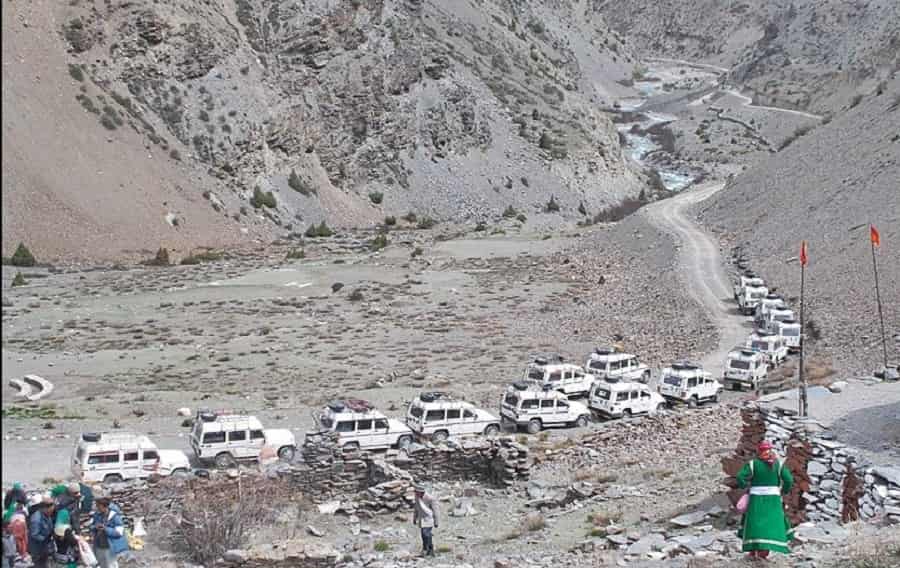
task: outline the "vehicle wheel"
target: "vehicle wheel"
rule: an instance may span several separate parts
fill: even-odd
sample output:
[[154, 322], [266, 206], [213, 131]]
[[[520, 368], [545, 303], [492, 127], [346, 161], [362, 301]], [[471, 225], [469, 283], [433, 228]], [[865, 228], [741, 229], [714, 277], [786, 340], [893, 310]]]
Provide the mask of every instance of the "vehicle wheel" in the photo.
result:
[[666, 403], [658, 403], [654, 410], [655, 413], [658, 413], [662, 411], [666, 408]]
[[530, 434], [536, 434], [542, 430], [542, 422], [538, 419], [533, 419], [528, 422], [527, 428], [527, 432]]
[[413, 442], [412, 436], [404, 435], [399, 438], [397, 443], [397, 447], [401, 449], [405, 449], [409, 447]]
[[104, 477], [103, 482], [105, 484], [123, 483], [123, 478], [118, 474], [109, 474]]
[[280, 460], [289, 462], [293, 461], [295, 453], [295, 449], [290, 446], [283, 446], [278, 450], [277, 454]]
[[215, 464], [218, 468], [223, 469], [234, 467], [236, 465], [236, 461], [230, 453], [226, 452], [222, 452], [215, 457]]
[[497, 436], [500, 432], [500, 426], [495, 424], [491, 424], [486, 427], [484, 431], [484, 435], [490, 437]]
[[717, 390], [715, 394], [712, 399], [713, 402], [715, 403], [719, 403], [721, 398], [721, 390]]
[[630, 409], [625, 409], [623, 412], [623, 417], [626, 418], [630, 418], [632, 417], [632, 413]]
[[587, 427], [589, 423], [589, 418], [587, 415], [583, 415], [578, 417], [578, 418], [575, 422], [575, 426], [581, 428]]
[[434, 433], [431, 438], [434, 443], [442, 443], [446, 441], [449, 437], [449, 433], [443, 430], [439, 430]]
[[651, 372], [648, 370], [643, 373], [642, 378], [642, 382], [647, 385], [650, 381], [651, 377]]
[[697, 396], [693, 396], [688, 400], [688, 404], [689, 408], [697, 408], [697, 407], [699, 403]]
[[343, 445], [343, 450], [351, 450], [355, 451], [360, 449], [360, 446], [358, 442], [349, 442]]

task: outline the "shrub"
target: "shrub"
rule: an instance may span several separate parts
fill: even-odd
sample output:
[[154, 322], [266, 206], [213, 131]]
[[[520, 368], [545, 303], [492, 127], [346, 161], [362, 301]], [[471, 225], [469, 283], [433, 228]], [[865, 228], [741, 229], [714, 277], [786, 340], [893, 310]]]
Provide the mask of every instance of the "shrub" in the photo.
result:
[[318, 225], [311, 225], [306, 231], [304, 236], [312, 238], [321, 237], [328, 237], [333, 236], [334, 232], [329, 228], [324, 220]]
[[12, 281], [11, 285], [12, 287], [23, 286], [27, 284], [27, 282], [24, 277], [22, 273], [17, 271], [15, 276]]
[[863, 98], [863, 94], [857, 94], [852, 97], [852, 98], [849, 104], [849, 108], [851, 109], [856, 107], [861, 102]]
[[372, 203], [377, 205], [382, 203], [384, 197], [382, 192], [376, 192], [371, 192], [368, 194], [370, 199]]
[[521, 213], [516, 216], [517, 221], [524, 223], [527, 219], [526, 215], [523, 213]]
[[77, 81], [82, 82], [84, 81], [84, 73], [81, 67], [73, 64], [68, 64], [68, 71], [71, 77]]
[[545, 207], [545, 212], [549, 213], [558, 212], [560, 211], [560, 205], [555, 201], [555, 197], [551, 195], [551, 199], [548, 202]]
[[258, 209], [264, 206], [270, 208], [275, 208], [277, 205], [277, 201], [272, 191], [264, 192], [258, 187], [256, 187], [250, 202], [254, 208]]
[[205, 262], [212, 262], [220, 260], [223, 258], [223, 253], [214, 251], [203, 251], [203, 252], [192, 254], [182, 259], [180, 263], [182, 265], [196, 265]]
[[787, 147], [797, 139], [812, 130], [812, 126], [806, 125], [798, 127], [790, 136], [782, 142], [783, 143], [779, 146], [779, 150], [783, 150]]
[[36, 260], [29, 249], [24, 244], [20, 242], [9, 262], [12, 266], [31, 267], [36, 264]]
[[301, 248], [293, 248], [286, 254], [286, 260], [290, 260], [305, 259], [305, 250]]
[[583, 202], [579, 202], [578, 212], [583, 215], [587, 217], [587, 211]]
[[413, 212], [409, 212], [402, 218], [405, 220], [410, 223], [415, 223], [417, 219], [417, 215]]
[[503, 218], [509, 219], [511, 218], [515, 218], [518, 214], [515, 208], [511, 205], [509, 205], [503, 212], [502, 214]]
[[411, 256], [411, 258], [415, 258], [421, 256], [424, 252], [422, 248], [421, 247], [417, 247], [412, 251]]
[[620, 221], [644, 205], [643, 201], [639, 199], [625, 199], [618, 205], [611, 206], [598, 212], [592, 219], [592, 223], [607, 223]]
[[108, 130], [116, 130], [116, 125], [114, 120], [108, 115], [104, 114], [100, 119], [101, 125]]
[[418, 222], [417, 227], [419, 229], [427, 230], [432, 228], [438, 223], [430, 217], [426, 216]]
[[349, 301], [354, 302], [362, 301], [364, 299], [364, 295], [360, 289], [355, 289], [349, 294], [348, 299]]
[[477, 232], [482, 232], [486, 230], [486, 224], [483, 222], [478, 222], [475, 227], [474, 230]]
[[308, 184], [292, 169], [288, 179], [288, 184], [290, 188], [306, 196], [310, 195], [311, 193], [315, 193], [315, 190]]
[[156, 254], [154, 258], [143, 261], [142, 264], [149, 266], [170, 266], [170, 261], [169, 254], [167, 249], [163, 247], [160, 247]]
[[374, 543], [374, 550], [378, 552], [385, 552], [391, 549], [390, 544], [383, 540], [379, 540]]
[[389, 227], [397, 225], [396, 224], [396, 218], [393, 216], [388, 216], [384, 218], [384, 225]]
[[380, 233], [371, 241], [370, 246], [371, 251], [377, 251], [386, 248], [389, 242], [386, 234]]
[[181, 161], [181, 155], [179, 151], [179, 150], [173, 148], [170, 152], [170, 154], [169, 154], [171, 158], [177, 161]]
[[529, 187], [529, 182], [527, 178], [525, 177], [521, 177], [520, 180], [523, 186], [528, 187]]

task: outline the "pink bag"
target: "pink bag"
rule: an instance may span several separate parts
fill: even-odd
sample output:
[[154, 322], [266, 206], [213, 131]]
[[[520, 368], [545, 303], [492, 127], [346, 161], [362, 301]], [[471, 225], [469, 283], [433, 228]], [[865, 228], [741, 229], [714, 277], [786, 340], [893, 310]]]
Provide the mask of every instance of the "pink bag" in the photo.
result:
[[738, 512], [742, 514], [746, 513], [749, 503], [749, 492], [742, 495], [736, 504], [735, 507]]

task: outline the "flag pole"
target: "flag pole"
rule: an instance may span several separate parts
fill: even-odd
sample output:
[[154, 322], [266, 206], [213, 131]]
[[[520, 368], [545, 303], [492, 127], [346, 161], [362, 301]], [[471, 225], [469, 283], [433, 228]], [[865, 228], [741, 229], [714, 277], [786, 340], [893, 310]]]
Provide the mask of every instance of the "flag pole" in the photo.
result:
[[875, 239], [870, 238], [875, 286], [877, 304], [880, 323], [883, 352], [883, 362], [885, 370], [888, 364], [886, 341], [886, 337], [884, 323], [882, 306], [880, 296], [875, 249]]
[[804, 320], [804, 311], [805, 267], [807, 262], [806, 243], [804, 240], [801, 246], [801, 279], [800, 302], [800, 330], [799, 349], [800, 353], [799, 368], [800, 396], [798, 397], [800, 406], [799, 411], [801, 417], [806, 417], [808, 414], [808, 404], [806, 379], [804, 373], [804, 337], [805, 333]]

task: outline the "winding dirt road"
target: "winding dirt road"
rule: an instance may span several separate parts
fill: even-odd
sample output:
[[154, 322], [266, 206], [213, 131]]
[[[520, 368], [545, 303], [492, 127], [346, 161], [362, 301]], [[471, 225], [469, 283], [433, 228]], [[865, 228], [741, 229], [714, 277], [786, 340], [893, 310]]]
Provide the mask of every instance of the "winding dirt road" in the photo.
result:
[[679, 244], [679, 262], [682, 268], [681, 274], [691, 296], [702, 306], [718, 329], [719, 341], [716, 349], [704, 357], [702, 364], [714, 377], [721, 378], [723, 373], [723, 365], [728, 351], [734, 346], [744, 342], [749, 331], [747, 319], [739, 315], [733, 301], [732, 285], [724, 270], [718, 244], [714, 237], [700, 228], [691, 218], [688, 211], [691, 206], [704, 200], [724, 187], [724, 182], [716, 181], [702, 184], [668, 199], [657, 202], [645, 208], [643, 213], [660, 229], [673, 235]]

